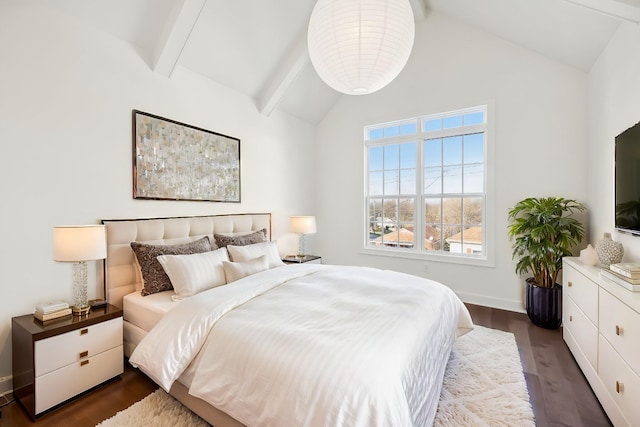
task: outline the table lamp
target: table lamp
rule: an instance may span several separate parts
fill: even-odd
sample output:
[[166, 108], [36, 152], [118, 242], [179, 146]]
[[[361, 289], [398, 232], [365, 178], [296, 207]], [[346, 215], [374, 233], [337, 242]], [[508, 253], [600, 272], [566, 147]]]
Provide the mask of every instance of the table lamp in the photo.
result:
[[304, 259], [305, 255], [304, 246], [304, 235], [309, 234], [316, 233], [316, 221], [315, 216], [291, 216], [291, 232], [299, 234], [299, 243], [298, 258]]
[[72, 308], [74, 315], [88, 314], [90, 307], [87, 297], [87, 261], [92, 260], [106, 259], [106, 242], [105, 227], [101, 225], [88, 225], [86, 226], [57, 226], [53, 228], [53, 246], [54, 260], [61, 262], [73, 262], [73, 288], [74, 304]]

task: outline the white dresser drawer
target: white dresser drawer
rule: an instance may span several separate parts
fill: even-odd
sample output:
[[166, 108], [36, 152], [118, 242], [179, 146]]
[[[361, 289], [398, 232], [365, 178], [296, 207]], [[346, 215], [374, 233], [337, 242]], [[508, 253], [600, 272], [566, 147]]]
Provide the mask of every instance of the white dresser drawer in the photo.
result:
[[[565, 257], [563, 261], [563, 313], [564, 339], [590, 384], [612, 423], [616, 426], [640, 427], [640, 293], [629, 291], [600, 277], [601, 267], [584, 265], [577, 258]], [[594, 366], [592, 329], [585, 327], [585, 318], [593, 320], [593, 325], [597, 331], [596, 364]]]
[[574, 267], [568, 265], [563, 271], [563, 293], [570, 297], [591, 321], [594, 325], [598, 326], [598, 285], [573, 268]]
[[122, 346], [123, 334], [123, 325], [122, 316], [104, 322], [56, 336], [36, 341], [34, 347], [34, 353], [35, 376], [38, 377], [75, 362], [100, 353], [118, 346]]
[[640, 379], [614, 349], [604, 337], [600, 334], [599, 345], [600, 349], [599, 370], [599, 377], [604, 384], [608, 392], [628, 422], [630, 426], [640, 426], [640, 410], [638, 406], [640, 403]]
[[584, 354], [594, 370], [597, 369], [598, 341], [598, 329], [577, 306], [571, 297], [565, 295], [563, 314], [563, 327], [570, 331], [577, 344]]
[[627, 363], [635, 372], [636, 374], [640, 375], [640, 314], [635, 311], [605, 290], [600, 289], [600, 332]]
[[123, 372], [123, 347], [121, 345], [84, 360], [76, 362], [37, 378], [35, 388], [35, 413], [38, 414], [72, 397], [120, 374]]

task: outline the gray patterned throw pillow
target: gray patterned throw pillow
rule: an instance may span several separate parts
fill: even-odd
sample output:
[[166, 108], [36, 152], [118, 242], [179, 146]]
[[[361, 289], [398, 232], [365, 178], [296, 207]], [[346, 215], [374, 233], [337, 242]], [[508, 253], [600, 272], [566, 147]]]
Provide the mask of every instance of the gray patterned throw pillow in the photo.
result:
[[162, 266], [156, 258], [161, 255], [183, 255], [206, 252], [212, 249], [209, 238], [206, 236], [202, 238], [188, 243], [173, 245], [154, 245], [137, 242], [131, 242], [131, 246], [135, 254], [140, 267], [144, 283], [140, 295], [145, 296], [164, 291], [174, 289]]
[[234, 235], [218, 234], [214, 234], [215, 242], [219, 248], [225, 247], [229, 245], [236, 246], [243, 246], [257, 243], [266, 242], [267, 230], [265, 228], [249, 234]]

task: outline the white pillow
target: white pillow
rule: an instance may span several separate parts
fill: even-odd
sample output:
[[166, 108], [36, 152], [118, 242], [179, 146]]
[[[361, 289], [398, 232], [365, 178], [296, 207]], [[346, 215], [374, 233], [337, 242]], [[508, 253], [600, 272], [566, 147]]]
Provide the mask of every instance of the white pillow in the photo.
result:
[[251, 260], [264, 255], [268, 263], [268, 268], [272, 268], [285, 265], [281, 259], [277, 247], [277, 241], [271, 241], [269, 242], [265, 242], [242, 246], [237, 246], [229, 245], [227, 248], [230, 257], [233, 262], [242, 262]]
[[178, 297], [182, 298], [194, 295], [207, 289], [226, 284], [224, 269], [222, 263], [229, 260], [227, 252], [225, 248], [220, 248], [213, 251], [186, 255], [161, 255], [156, 258], [162, 266], [170, 280], [175, 292]]
[[267, 258], [263, 255], [260, 257], [246, 261], [240, 262], [234, 262], [224, 261], [222, 262], [227, 283], [230, 283], [250, 275], [269, 269]]

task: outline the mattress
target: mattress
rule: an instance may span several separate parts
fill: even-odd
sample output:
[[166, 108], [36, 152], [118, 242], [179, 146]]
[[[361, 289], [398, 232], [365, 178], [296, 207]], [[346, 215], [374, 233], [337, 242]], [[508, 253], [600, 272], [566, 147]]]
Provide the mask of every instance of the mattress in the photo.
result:
[[126, 295], [123, 299], [123, 305], [124, 321], [129, 323], [147, 332], [151, 330], [167, 312], [182, 302], [181, 300], [173, 301], [172, 297], [176, 294], [172, 291], [166, 291], [146, 296], [142, 296], [138, 291]]
[[137, 346], [146, 335], [159, 321], [167, 312], [179, 304], [182, 301], [173, 301], [174, 291], [167, 291], [146, 296], [142, 296], [139, 291], [126, 295], [123, 299], [123, 304], [124, 322], [123, 327], [124, 349], [125, 356], [129, 357]]

